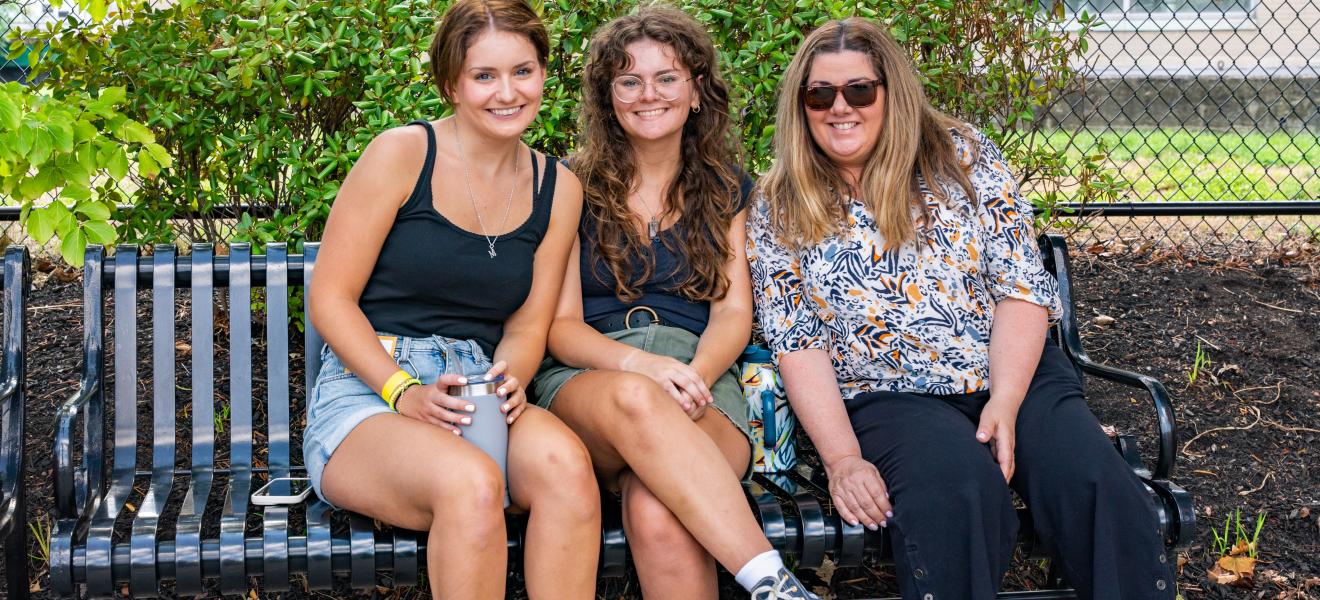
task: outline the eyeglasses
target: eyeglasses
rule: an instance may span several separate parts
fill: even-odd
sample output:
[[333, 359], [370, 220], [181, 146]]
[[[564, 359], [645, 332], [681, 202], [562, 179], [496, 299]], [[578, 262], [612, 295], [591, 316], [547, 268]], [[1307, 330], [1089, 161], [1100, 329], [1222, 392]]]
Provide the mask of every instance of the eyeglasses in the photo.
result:
[[842, 93], [846, 103], [853, 108], [862, 108], [872, 105], [877, 99], [877, 87], [885, 85], [883, 78], [864, 81], [856, 81], [840, 85], [804, 85], [803, 103], [807, 109], [815, 111], [822, 111], [830, 109], [834, 104], [838, 94]]
[[653, 80], [648, 82], [639, 77], [631, 75], [618, 76], [613, 82], [612, 88], [615, 98], [621, 102], [630, 104], [639, 101], [647, 85], [651, 86], [657, 96], [664, 101], [673, 101], [678, 99], [683, 89], [683, 84], [695, 77], [682, 78], [678, 75], [670, 73], [661, 75]]

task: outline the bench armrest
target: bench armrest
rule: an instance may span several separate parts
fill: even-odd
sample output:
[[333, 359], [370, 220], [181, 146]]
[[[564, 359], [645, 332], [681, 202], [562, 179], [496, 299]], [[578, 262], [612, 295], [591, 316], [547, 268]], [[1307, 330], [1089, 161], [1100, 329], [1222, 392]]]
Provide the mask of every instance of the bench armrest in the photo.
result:
[[1074, 307], [1066, 239], [1061, 236], [1051, 233], [1042, 237], [1041, 244], [1057, 278], [1064, 314], [1057, 325], [1060, 344], [1070, 359], [1085, 373], [1117, 383], [1144, 390], [1150, 397], [1156, 413], [1158, 433], [1158, 447], [1156, 465], [1152, 472], [1155, 479], [1168, 479], [1173, 471], [1176, 458], [1176, 427], [1174, 411], [1167, 391], [1160, 381], [1150, 376], [1098, 363], [1091, 359], [1083, 347]]
[[[0, 441], [0, 457], [5, 458], [0, 464], [0, 515], [0, 531], [8, 531], [21, 520], [17, 514], [17, 500], [21, 492], [22, 475], [19, 457], [23, 451], [22, 428], [10, 426], [4, 426], [3, 437]], [[11, 406], [11, 403], [24, 401], [19, 393], [18, 374], [6, 364], [0, 389], [0, 414], [7, 420], [15, 420], [14, 417], [21, 418], [23, 411], [23, 406]]]
[[[100, 378], [84, 378], [77, 392], [57, 411], [54, 442], [55, 472], [54, 493], [58, 518], [67, 519], [76, 518], [90, 511], [89, 501], [93, 496], [93, 488], [99, 488], [104, 465], [104, 454], [101, 441], [103, 424], [92, 411], [100, 413], [99, 398], [101, 391]], [[74, 466], [75, 428], [79, 414], [84, 414], [83, 466]]]
[[1158, 431], [1157, 463], [1152, 473], [1155, 479], [1168, 479], [1173, 469], [1176, 449], [1176, 429], [1174, 413], [1167, 390], [1159, 380], [1149, 376], [1094, 362], [1086, 354], [1080, 347], [1075, 350], [1070, 349], [1068, 353], [1084, 373], [1117, 383], [1144, 390], [1148, 393], [1156, 412]]

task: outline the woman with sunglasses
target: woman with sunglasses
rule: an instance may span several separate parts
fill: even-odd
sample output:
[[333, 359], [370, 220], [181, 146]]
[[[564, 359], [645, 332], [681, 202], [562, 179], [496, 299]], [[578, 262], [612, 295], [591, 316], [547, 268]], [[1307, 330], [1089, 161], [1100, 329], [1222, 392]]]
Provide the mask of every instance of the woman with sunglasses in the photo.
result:
[[718, 55], [706, 31], [696, 20], [673, 7], [654, 6], [608, 22], [593, 36], [585, 69], [581, 148], [568, 162], [583, 183], [585, 209], [549, 339], [550, 355], [532, 384], [535, 398], [580, 435], [590, 452], [599, 482], [621, 493], [624, 527], [645, 598], [717, 598], [716, 562], [724, 566], [755, 599], [813, 598], [784, 566], [755, 521], [738, 481], [751, 466], [746, 411], [734, 365], [749, 338], [753, 306], [744, 248], [746, 199], [753, 184], [737, 167], [737, 149], [729, 112], [728, 89], [717, 68]]
[[871, 21], [854, 18], [825, 24], [806, 37], [782, 79], [775, 136], [776, 160], [749, 215], [748, 253], [759, 321], [777, 358], [791, 404], [821, 456], [837, 509], [851, 523], [890, 529], [903, 599], [994, 599], [1013, 552], [1018, 526], [1010, 490], [1022, 497], [1066, 578], [1084, 599], [1173, 599], [1174, 587], [1150, 499], [1087, 409], [1077, 375], [1057, 345], [1046, 342], [1047, 324], [1061, 314], [1057, 283], [1043, 267], [1033, 233], [1031, 204], [1022, 198], [998, 148], [986, 137], [929, 106], [908, 54]]

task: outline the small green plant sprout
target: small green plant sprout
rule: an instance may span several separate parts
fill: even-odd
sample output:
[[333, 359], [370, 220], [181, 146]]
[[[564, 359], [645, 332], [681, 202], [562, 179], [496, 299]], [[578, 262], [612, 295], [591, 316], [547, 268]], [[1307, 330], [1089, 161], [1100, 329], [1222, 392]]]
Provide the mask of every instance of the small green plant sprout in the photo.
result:
[[1202, 372], [1208, 372], [1211, 362], [1200, 341], [1198, 341], [1192, 365], [1188, 375], [1188, 385], [1190, 386], [1194, 384]]
[[225, 422], [230, 418], [230, 405], [227, 403], [223, 403], [218, 411], [216, 411], [213, 417], [213, 423], [216, 434], [223, 434], [225, 430]]
[[1232, 515], [1226, 517], [1222, 532], [1217, 528], [1212, 529], [1214, 550], [1218, 556], [1214, 565], [1206, 573], [1212, 582], [1225, 585], [1251, 585], [1258, 552], [1258, 543], [1267, 515], [1264, 511], [1257, 515], [1254, 529], [1249, 536], [1241, 520], [1241, 510], [1236, 508]]
[[38, 561], [43, 564], [49, 564], [50, 552], [51, 530], [46, 518], [42, 518], [29, 522], [28, 527], [37, 543], [37, 550], [38, 554], [28, 556], [31, 558]]

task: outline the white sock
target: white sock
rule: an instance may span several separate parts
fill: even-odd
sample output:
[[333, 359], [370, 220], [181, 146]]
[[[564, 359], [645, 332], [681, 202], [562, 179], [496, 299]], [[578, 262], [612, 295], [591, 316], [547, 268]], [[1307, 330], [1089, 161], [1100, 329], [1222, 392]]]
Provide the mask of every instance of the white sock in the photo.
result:
[[774, 550], [770, 550], [754, 557], [741, 567], [735, 576], [735, 581], [746, 590], [750, 592], [757, 582], [766, 577], [777, 576], [780, 569], [785, 566], [780, 554]]

